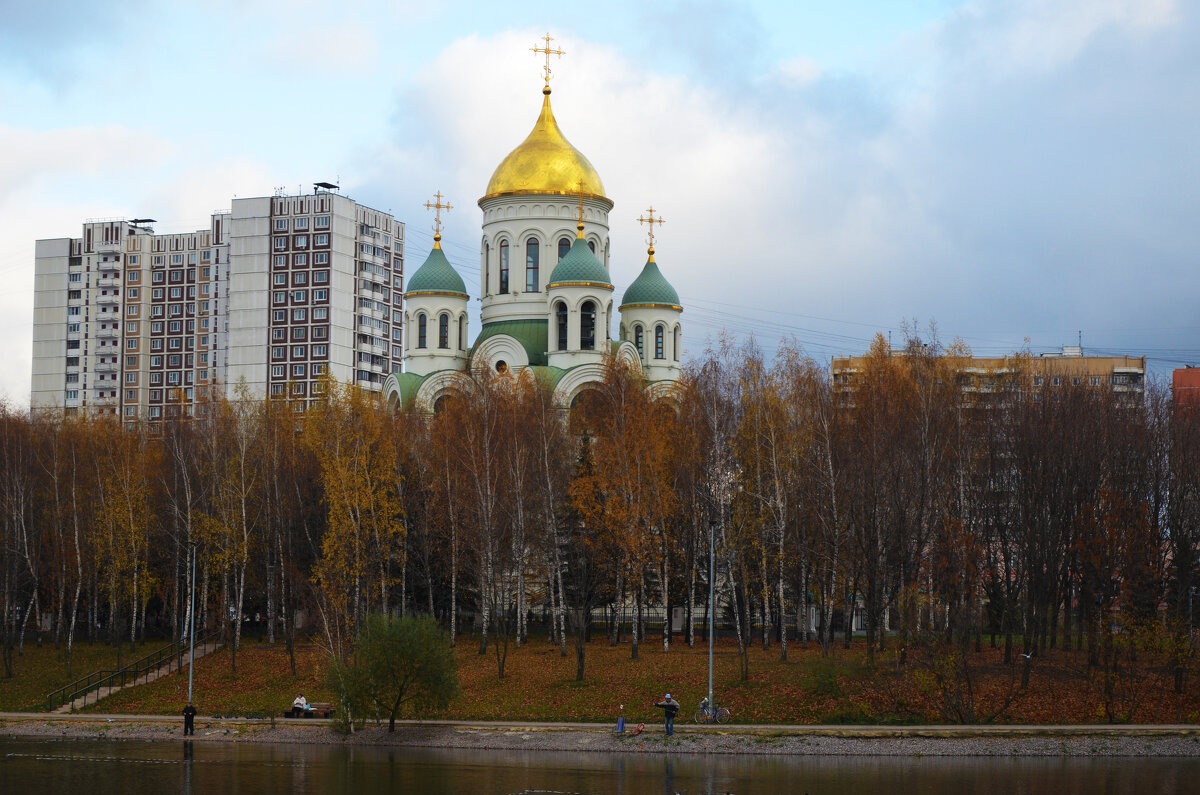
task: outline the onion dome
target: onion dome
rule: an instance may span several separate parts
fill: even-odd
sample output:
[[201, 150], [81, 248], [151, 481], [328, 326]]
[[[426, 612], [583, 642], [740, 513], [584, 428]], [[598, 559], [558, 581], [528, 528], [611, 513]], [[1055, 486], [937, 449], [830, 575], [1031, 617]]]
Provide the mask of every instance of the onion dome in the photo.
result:
[[540, 116], [532, 131], [522, 143], [506, 156], [492, 175], [482, 200], [504, 195], [527, 194], [578, 195], [580, 182], [594, 196], [604, 197], [603, 185], [598, 174], [586, 157], [567, 141], [558, 126], [550, 105], [550, 86], [543, 88], [544, 100]]
[[678, 294], [662, 274], [654, 258], [654, 248], [650, 247], [648, 259], [641, 273], [624, 293], [620, 309], [636, 306], [660, 306], [682, 311]]
[[613, 287], [608, 271], [591, 250], [582, 233], [583, 225], [580, 221], [578, 236], [570, 250], [557, 264], [552, 273], [547, 288], [574, 285], [604, 287], [609, 289]]
[[440, 246], [441, 235], [436, 233], [434, 246], [425, 262], [417, 270], [408, 282], [405, 297], [422, 294], [460, 295], [464, 298], [468, 297], [464, 281], [450, 264]]

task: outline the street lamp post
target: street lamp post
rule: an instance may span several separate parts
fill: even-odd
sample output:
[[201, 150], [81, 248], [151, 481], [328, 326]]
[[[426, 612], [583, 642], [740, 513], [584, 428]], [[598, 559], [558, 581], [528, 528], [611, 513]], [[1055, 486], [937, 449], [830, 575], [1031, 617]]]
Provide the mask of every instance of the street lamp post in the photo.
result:
[[708, 701], [709, 709], [715, 711], [715, 705], [713, 699], [713, 654], [714, 642], [713, 638], [715, 605], [714, 594], [715, 554], [714, 550], [715, 528], [718, 520], [710, 517], [710, 540], [709, 603], [708, 616], [709, 620], [708, 635]]
[[189, 669], [188, 692], [188, 702], [192, 703], [193, 687], [195, 627], [196, 601], [196, 572], [197, 542], [189, 542], [192, 558], [190, 595], [191, 607], [190, 613], [189, 648]]

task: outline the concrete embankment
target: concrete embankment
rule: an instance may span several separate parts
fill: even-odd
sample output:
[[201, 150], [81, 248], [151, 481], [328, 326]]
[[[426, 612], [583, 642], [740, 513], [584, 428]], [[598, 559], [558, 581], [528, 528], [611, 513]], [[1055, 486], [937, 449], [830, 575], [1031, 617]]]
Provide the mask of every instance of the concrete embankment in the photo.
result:
[[[1200, 757], [1200, 725], [1080, 726], [834, 726], [744, 725], [711, 726], [677, 725], [675, 736], [665, 737], [661, 724], [650, 726], [641, 735], [633, 736], [630, 725], [622, 735], [606, 724], [438, 721], [399, 721], [394, 734], [373, 724], [351, 735], [336, 733], [324, 719], [305, 720], [197, 717], [195, 741], [204, 742], [339, 744], [539, 751], [663, 753], [696, 754], [942, 756], [1121, 756]], [[0, 737], [71, 739], [176, 740], [182, 738], [182, 717], [172, 716], [0, 713]]]

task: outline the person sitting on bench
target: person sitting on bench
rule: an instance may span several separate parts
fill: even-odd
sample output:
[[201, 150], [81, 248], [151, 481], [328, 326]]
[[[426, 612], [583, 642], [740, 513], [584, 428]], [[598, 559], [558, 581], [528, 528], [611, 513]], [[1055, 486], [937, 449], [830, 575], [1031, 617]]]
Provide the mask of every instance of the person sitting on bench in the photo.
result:
[[292, 710], [293, 717], [303, 717], [307, 712], [312, 710], [312, 708], [307, 702], [302, 693], [294, 700]]

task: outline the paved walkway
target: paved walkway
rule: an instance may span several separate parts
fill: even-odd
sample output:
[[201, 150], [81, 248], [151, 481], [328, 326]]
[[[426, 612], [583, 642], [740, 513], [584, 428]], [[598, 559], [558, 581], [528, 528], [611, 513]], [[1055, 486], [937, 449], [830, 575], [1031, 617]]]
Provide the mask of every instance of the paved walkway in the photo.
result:
[[[1165, 725], [980, 725], [968, 726], [946, 725], [870, 726], [850, 725], [730, 724], [711, 726], [676, 723], [676, 733], [751, 734], [851, 737], [1010, 737], [1033, 736], [1049, 737], [1084, 736], [1200, 736], [1200, 725], [1181, 724]], [[398, 720], [397, 725], [454, 728], [465, 730], [519, 731], [524, 732], [555, 731], [612, 732], [616, 723], [527, 722], [491, 721], [432, 721]], [[0, 712], [0, 721], [60, 721], [154, 723], [179, 721], [178, 715], [157, 715]], [[319, 726], [328, 725], [329, 719], [315, 719], [213, 717], [198, 715], [197, 720], [216, 723], [254, 725], [278, 723]], [[648, 725], [649, 729], [662, 728], [656, 725]], [[626, 731], [632, 729], [627, 720]]]
[[[161, 667], [121, 687], [103, 688], [100, 692], [94, 691], [90, 692], [68, 704], [63, 705], [50, 714], [44, 714], [45, 718], [55, 714], [67, 714], [72, 713], [90, 703], [95, 703], [126, 688], [150, 683], [161, 677], [187, 667], [186, 654], [184, 665], [177, 669], [165, 664]], [[222, 643], [216, 639], [195, 648], [195, 658], [198, 659], [220, 647]]]

